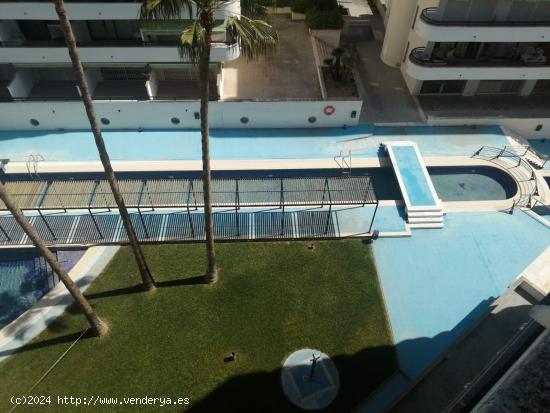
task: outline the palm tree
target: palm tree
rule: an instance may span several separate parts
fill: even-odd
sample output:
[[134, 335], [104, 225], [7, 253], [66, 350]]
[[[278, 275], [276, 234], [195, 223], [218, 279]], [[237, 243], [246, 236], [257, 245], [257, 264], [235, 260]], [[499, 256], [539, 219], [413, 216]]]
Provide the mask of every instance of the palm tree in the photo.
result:
[[44, 257], [52, 269], [58, 276], [74, 299], [80, 309], [84, 314], [87, 319], [94, 334], [100, 336], [108, 332], [108, 325], [102, 320], [101, 320], [82, 293], [67, 273], [61, 266], [54, 255], [48, 248], [39, 234], [27, 219], [19, 207], [15, 204], [6, 190], [4, 184], [0, 182], [0, 198], [23, 230], [31, 240], [35, 246]]
[[65, 9], [63, 0], [53, 0], [60, 22], [79, 87], [82, 99], [104, 170], [116, 203], [124, 226], [142, 279], [142, 283], [145, 290], [150, 291], [155, 290], [155, 283], [147, 265], [145, 258], [134, 229], [111, 164], [110, 160], [102, 135], [101, 129], [97, 120], [95, 110], [84, 73], [84, 69], [80, 60], [75, 38], [72, 29], [67, 13]]
[[[182, 29], [179, 46], [180, 56], [198, 66], [199, 73], [201, 130], [204, 209], [207, 258], [207, 270], [204, 279], [206, 283], [212, 284], [218, 281], [218, 269], [216, 263], [213, 226], [210, 158], [209, 153], [209, 128], [208, 117], [209, 95], [209, 72], [212, 32], [215, 25], [214, 13], [221, 9], [222, 0], [144, 0], [140, 15], [142, 19], [181, 19], [183, 12], [187, 12], [192, 18], [195, 13], [194, 18], [190, 25]], [[227, 31], [231, 38], [237, 41], [242, 54], [250, 60], [277, 50], [278, 38], [276, 31], [267, 23], [256, 18], [265, 17], [266, 11], [258, 0], [242, 0], [241, 5], [242, 14], [231, 16], [226, 20]]]

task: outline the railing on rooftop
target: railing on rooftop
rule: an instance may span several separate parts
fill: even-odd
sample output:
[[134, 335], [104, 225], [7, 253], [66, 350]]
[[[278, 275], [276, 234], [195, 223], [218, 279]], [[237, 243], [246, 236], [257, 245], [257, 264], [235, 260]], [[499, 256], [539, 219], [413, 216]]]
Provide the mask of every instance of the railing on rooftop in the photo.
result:
[[441, 20], [438, 16], [438, 7], [430, 7], [422, 10], [421, 16], [421, 20], [428, 24], [438, 26], [460, 26], [477, 27], [481, 26], [490, 27], [537, 27], [550, 26], [550, 20], [538, 21], [530, 21], [516, 20], [512, 21], [506, 20], [507, 21], [499, 20], [469, 20], [465, 21], [459, 20]]
[[482, 57], [475, 59], [449, 58], [435, 58], [431, 56], [426, 56], [426, 47], [417, 47], [412, 50], [408, 58], [414, 63], [421, 66], [432, 67], [443, 67], [447, 66], [452, 67], [534, 67], [549, 66], [550, 62], [548, 59], [544, 62], [525, 62], [520, 59], [488, 57], [488, 58]]

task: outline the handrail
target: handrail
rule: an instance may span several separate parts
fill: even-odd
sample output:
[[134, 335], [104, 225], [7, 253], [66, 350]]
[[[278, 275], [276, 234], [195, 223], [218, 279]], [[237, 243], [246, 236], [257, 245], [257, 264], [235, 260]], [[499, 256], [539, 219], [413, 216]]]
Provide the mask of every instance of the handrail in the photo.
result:
[[[543, 169], [546, 164], [550, 159], [550, 155], [540, 153], [534, 148], [529, 145], [508, 145], [504, 147], [506, 148], [504, 149], [509, 148], [513, 150], [516, 150], [516, 148], [520, 148], [524, 151], [522, 155], [519, 156], [525, 156], [530, 153], [531, 155], [532, 156], [539, 159], [541, 164], [539, 168], [536, 164], [539, 169]], [[527, 161], [531, 163], [528, 158]]]
[[[482, 151], [488, 151], [493, 152], [488, 156], [492, 159], [501, 158], [508, 158], [517, 159], [518, 161], [517, 167], [522, 166], [530, 172], [530, 177], [529, 182], [533, 182], [533, 188], [529, 193], [521, 194], [520, 198], [513, 203], [512, 210], [519, 205], [521, 201], [527, 201], [527, 205], [530, 207], [533, 197], [539, 195], [538, 184], [535, 172], [532, 165], [521, 156], [506, 149], [508, 147], [501, 148], [486, 146], [482, 146], [473, 156], [482, 156]], [[521, 190], [521, 185], [518, 185], [518, 189]]]
[[423, 9], [420, 17], [425, 23], [436, 26], [442, 26], [446, 27], [451, 26], [463, 26], [474, 27], [478, 26], [491, 27], [539, 27], [550, 26], [550, 21], [508, 21], [496, 20], [474, 21], [470, 20], [466, 21], [448, 20], [439, 20], [429, 15], [438, 12], [438, 7], [429, 7], [424, 9]]
[[482, 58], [473, 60], [473, 59], [448, 58], [436, 59], [425, 55], [426, 47], [417, 47], [410, 52], [409, 59], [414, 63], [422, 66], [435, 67], [449, 66], [460, 67], [533, 67], [550, 66], [550, 59], [548, 59], [544, 62], [535, 63], [531, 62], [525, 62], [520, 59], [501, 58], [490, 58], [487, 60]]

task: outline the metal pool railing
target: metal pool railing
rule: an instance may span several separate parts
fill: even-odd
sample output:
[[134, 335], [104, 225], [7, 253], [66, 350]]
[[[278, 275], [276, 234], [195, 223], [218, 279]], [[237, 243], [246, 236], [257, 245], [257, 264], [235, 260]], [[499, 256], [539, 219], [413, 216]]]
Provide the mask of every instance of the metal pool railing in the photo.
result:
[[[513, 202], [512, 210], [519, 206], [525, 206], [530, 207], [534, 196], [538, 196], [539, 192], [537, 179], [535, 171], [532, 165], [525, 158], [506, 146], [502, 148], [483, 146], [472, 156], [477, 157], [482, 157], [492, 161], [501, 159], [505, 161], [499, 164], [506, 169], [510, 173], [514, 176], [518, 184], [518, 188], [520, 192], [520, 197]], [[514, 174], [514, 169], [516, 170]]]

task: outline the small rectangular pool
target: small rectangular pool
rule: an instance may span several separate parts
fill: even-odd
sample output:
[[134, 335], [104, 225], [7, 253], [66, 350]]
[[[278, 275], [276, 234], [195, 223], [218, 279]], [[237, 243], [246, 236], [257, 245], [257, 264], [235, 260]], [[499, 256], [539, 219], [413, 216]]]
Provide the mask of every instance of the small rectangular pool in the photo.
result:
[[[44, 258], [39, 255], [35, 249], [16, 250], [10, 249], [0, 251], [0, 329], [9, 324], [30, 308], [50, 290], [55, 286], [58, 281], [57, 277], [46, 263]], [[61, 265], [66, 271], [70, 271], [82, 256], [86, 250], [56, 251], [57, 257]]]
[[421, 163], [413, 146], [394, 146], [393, 149], [395, 163], [401, 177], [409, 199], [411, 206], [431, 206], [436, 204], [436, 203], [431, 191]]

